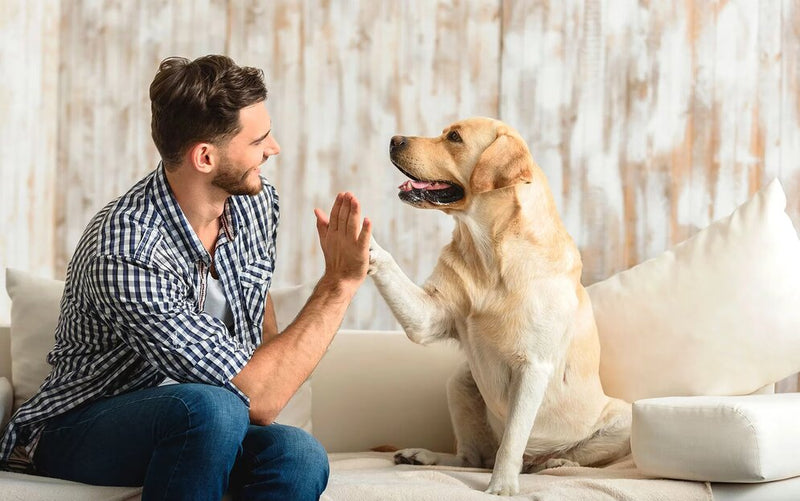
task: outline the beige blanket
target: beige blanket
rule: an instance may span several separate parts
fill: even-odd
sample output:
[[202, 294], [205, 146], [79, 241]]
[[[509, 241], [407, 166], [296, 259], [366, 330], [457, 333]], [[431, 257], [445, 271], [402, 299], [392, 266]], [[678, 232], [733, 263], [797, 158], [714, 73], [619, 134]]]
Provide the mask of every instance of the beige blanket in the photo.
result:
[[[328, 486], [321, 499], [325, 501], [448, 501], [496, 500], [500, 498], [485, 493], [490, 477], [489, 470], [435, 466], [394, 465], [391, 453], [330, 453], [331, 475]], [[633, 459], [629, 456], [614, 464], [603, 468], [565, 467], [546, 470], [537, 474], [520, 475], [520, 494], [506, 499], [543, 501], [548, 500], [654, 500], [713, 500], [709, 483], [670, 480], [649, 477], [642, 474], [635, 467]]]

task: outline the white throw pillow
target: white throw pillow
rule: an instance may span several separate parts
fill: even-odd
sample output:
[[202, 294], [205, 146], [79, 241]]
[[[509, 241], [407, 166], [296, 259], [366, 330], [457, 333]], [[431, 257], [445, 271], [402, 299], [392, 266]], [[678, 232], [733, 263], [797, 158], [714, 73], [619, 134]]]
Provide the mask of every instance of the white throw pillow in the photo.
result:
[[632, 453], [637, 466], [643, 473], [654, 476], [691, 480], [719, 482], [760, 482], [778, 480], [800, 475], [800, 457], [796, 452], [800, 446], [800, 429], [797, 425], [797, 417], [800, 412], [800, 393], [767, 395], [668, 397], [639, 400], [633, 404], [633, 420], [631, 434]]
[[650, 397], [689, 395], [728, 395], [747, 394], [800, 370], [800, 243], [791, 221], [785, 212], [786, 198], [779, 182], [774, 180], [729, 216], [716, 222], [667, 252], [588, 288], [601, 340], [600, 374], [606, 394], [630, 401]]
[[6, 269], [6, 290], [12, 302], [11, 307], [10, 341], [12, 382], [14, 387], [14, 410], [35, 394], [51, 369], [46, 360], [47, 355], [54, 345], [54, 335], [60, 310], [60, 302], [64, 287], [63, 281], [39, 277], [20, 270], [10, 268]]
[[307, 283], [305, 284], [274, 288], [269, 289], [275, 311], [278, 331], [281, 332], [294, 320], [299, 312], [305, 304], [313, 291], [315, 283]]
[[[35, 394], [51, 368], [45, 358], [54, 345], [54, 336], [60, 310], [60, 302], [64, 287], [64, 281], [39, 277], [24, 271], [8, 268], [6, 272], [6, 289], [12, 302], [11, 309], [10, 343], [12, 378], [14, 389], [14, 410]], [[311, 414], [311, 385], [306, 381], [275, 420], [280, 423], [298, 427], [310, 432], [312, 431]], [[305, 300], [297, 306], [297, 297], [304, 292], [308, 287], [288, 288], [285, 292], [281, 289], [276, 289], [271, 292], [276, 309], [280, 308], [279, 325], [289, 316], [293, 319]], [[297, 311], [290, 312], [295, 306]]]

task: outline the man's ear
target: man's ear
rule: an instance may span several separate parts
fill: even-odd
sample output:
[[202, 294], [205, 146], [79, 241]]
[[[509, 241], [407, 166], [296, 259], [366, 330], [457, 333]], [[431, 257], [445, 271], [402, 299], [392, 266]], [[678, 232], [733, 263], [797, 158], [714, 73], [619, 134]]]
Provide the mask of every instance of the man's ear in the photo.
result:
[[479, 158], [471, 175], [470, 186], [473, 193], [479, 193], [493, 190], [520, 183], [531, 182], [533, 178], [532, 158], [521, 138], [511, 133], [504, 127], [500, 127], [496, 138], [484, 151]]
[[189, 150], [187, 154], [191, 164], [195, 170], [206, 174], [212, 171], [217, 162], [218, 151], [216, 147], [209, 143], [197, 143]]

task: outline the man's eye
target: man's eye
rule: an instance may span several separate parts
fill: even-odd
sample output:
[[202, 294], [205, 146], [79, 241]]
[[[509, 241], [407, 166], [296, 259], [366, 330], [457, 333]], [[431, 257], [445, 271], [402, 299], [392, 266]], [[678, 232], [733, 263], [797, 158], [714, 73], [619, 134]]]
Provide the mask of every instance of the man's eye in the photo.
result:
[[456, 142], [462, 142], [462, 138], [461, 137], [457, 131], [452, 131], [448, 134], [447, 138], [449, 141]]

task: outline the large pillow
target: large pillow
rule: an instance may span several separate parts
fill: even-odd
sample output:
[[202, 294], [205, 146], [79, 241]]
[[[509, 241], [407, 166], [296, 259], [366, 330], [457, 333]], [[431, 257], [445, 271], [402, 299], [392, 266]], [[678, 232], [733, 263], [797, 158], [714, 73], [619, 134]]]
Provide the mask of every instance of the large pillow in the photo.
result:
[[[14, 389], [14, 406], [15, 410], [38, 391], [41, 384], [50, 371], [50, 367], [45, 358], [54, 345], [54, 336], [60, 309], [60, 301], [64, 287], [63, 281], [39, 277], [20, 270], [9, 268], [6, 271], [6, 288], [11, 301], [11, 324], [10, 332], [11, 370]], [[297, 392], [277, 418], [277, 422], [302, 428], [308, 432], [312, 432], [311, 413], [311, 388], [307, 381]], [[297, 296], [307, 290], [308, 286], [289, 289], [285, 292], [280, 289], [272, 291], [273, 300], [282, 312], [279, 323], [298, 312], [304, 301], [298, 304]], [[295, 306], [297, 311], [290, 312]]]
[[691, 238], [659, 256], [589, 287], [601, 343], [600, 374], [606, 394], [630, 401], [648, 397], [747, 394], [800, 370], [800, 243], [791, 221], [785, 212], [786, 198], [779, 182], [774, 180], [729, 216], [715, 222]]
[[304, 284], [274, 288], [270, 289], [270, 295], [272, 299], [275, 311], [278, 330], [280, 333], [292, 322], [305, 304], [313, 291], [315, 284], [310, 282]]
[[11, 371], [14, 390], [14, 406], [15, 410], [37, 392], [41, 384], [50, 371], [50, 367], [45, 358], [54, 345], [54, 334], [59, 314], [59, 306], [65, 282], [36, 276], [16, 269], [8, 268], [6, 272], [6, 289], [11, 301], [10, 349], [11, 353]]

